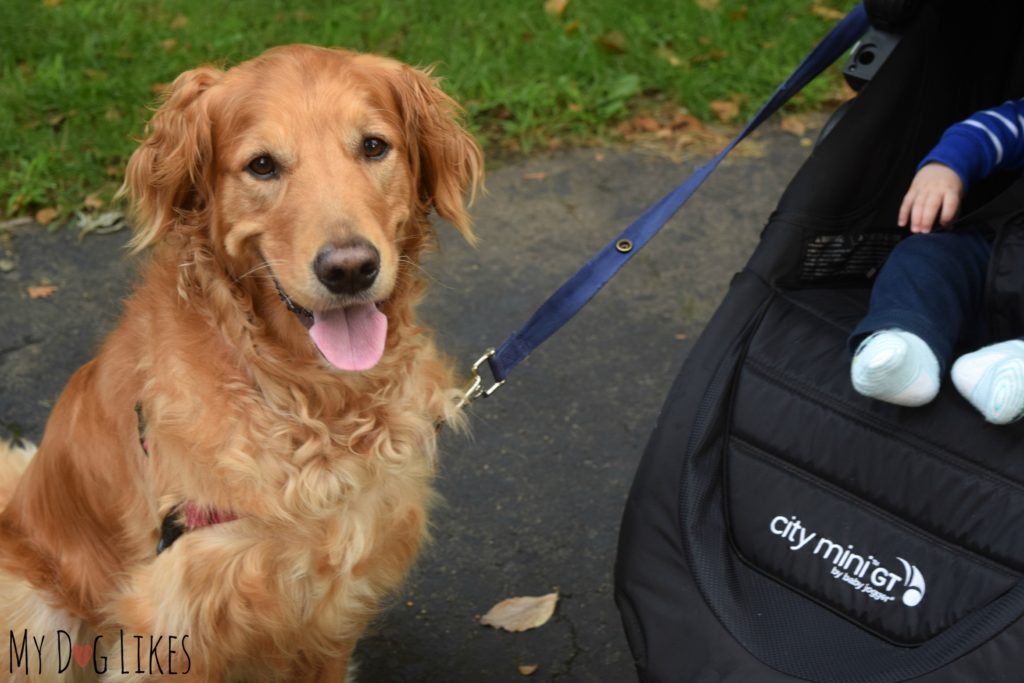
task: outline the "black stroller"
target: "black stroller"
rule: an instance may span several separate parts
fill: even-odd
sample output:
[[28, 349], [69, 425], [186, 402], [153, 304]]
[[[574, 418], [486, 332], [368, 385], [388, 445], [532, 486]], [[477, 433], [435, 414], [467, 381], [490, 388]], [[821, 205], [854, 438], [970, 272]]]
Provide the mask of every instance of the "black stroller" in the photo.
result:
[[[782, 197], [757, 248], [693, 350], [670, 392], [635, 479], [622, 525], [616, 573], [616, 598], [642, 681], [757, 683], [1022, 682], [1024, 674], [1024, 423], [990, 427], [947, 382], [937, 400], [923, 408], [903, 408], [862, 398], [850, 388], [847, 335], [865, 311], [873, 275], [904, 232], [894, 225], [898, 207], [918, 162], [948, 125], [981, 108], [1024, 96], [1024, 2], [874, 2], [866, 6], [878, 33], [866, 39], [892, 44], [892, 51], [861, 55], [861, 70], [878, 71], [836, 118]], [[1002, 338], [1024, 335], [1024, 180], [998, 175], [972, 187], [956, 229], [990, 230], [997, 235], [989, 285], [989, 320]]]

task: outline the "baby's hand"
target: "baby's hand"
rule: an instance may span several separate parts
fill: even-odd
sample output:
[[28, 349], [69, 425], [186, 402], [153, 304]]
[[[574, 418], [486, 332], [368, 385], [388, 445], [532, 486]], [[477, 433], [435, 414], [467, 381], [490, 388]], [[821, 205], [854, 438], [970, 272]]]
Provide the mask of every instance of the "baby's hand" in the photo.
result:
[[898, 225], [902, 227], [906, 226], [909, 218], [911, 231], [915, 233], [926, 233], [930, 232], [938, 215], [941, 226], [947, 225], [956, 217], [963, 192], [963, 184], [957, 173], [944, 164], [933, 162], [921, 168], [915, 176], [909, 189], [902, 202], [899, 212]]

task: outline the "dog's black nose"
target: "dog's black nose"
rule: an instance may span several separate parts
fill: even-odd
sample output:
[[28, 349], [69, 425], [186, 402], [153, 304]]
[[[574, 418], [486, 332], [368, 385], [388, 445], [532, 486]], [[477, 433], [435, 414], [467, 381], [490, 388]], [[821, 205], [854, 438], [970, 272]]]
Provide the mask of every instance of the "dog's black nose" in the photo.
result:
[[360, 238], [337, 246], [333, 245], [326, 246], [319, 251], [313, 265], [313, 269], [320, 282], [333, 293], [355, 295], [372, 286], [379, 272], [380, 264], [380, 253], [369, 241]]

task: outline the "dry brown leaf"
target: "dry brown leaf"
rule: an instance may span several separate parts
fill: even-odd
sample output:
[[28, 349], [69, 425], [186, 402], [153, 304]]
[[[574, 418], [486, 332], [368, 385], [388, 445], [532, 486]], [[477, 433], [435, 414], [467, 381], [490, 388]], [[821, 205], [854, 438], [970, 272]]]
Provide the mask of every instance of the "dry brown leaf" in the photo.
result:
[[596, 43], [610, 53], [621, 54], [626, 52], [626, 39], [624, 34], [619, 31], [611, 31], [598, 36], [595, 40]]
[[749, 10], [748, 6], [744, 5], [729, 14], [729, 19], [734, 22], [743, 21], [748, 19]]
[[831, 21], [839, 21], [845, 17], [845, 13], [839, 10], [815, 3], [812, 4], [810, 9], [812, 14], [821, 18]]
[[800, 117], [796, 115], [790, 115], [788, 116], [783, 116], [780, 122], [780, 126], [782, 130], [798, 137], [805, 135], [807, 128], [805, 121]]
[[40, 209], [36, 212], [35, 217], [36, 222], [44, 226], [49, 224], [57, 217], [58, 213], [57, 209], [52, 207], [48, 207]]
[[170, 23], [170, 28], [175, 29], [183, 29], [188, 25], [189, 21], [188, 17], [182, 14], [178, 14]]
[[108, 109], [104, 114], [104, 118], [108, 121], [118, 121], [123, 119], [123, 114], [119, 111], [115, 109]]
[[522, 177], [523, 180], [532, 181], [538, 181], [546, 179], [546, 172], [540, 171], [538, 172], [532, 172], [524, 173]]
[[555, 16], [560, 16], [565, 12], [566, 8], [570, 1], [571, 0], [547, 0], [544, 4], [544, 10], [549, 14]]
[[720, 4], [720, 0], [695, 0], [696, 5], [702, 9], [709, 10], [717, 10]]
[[740, 97], [734, 96], [727, 100], [716, 100], [709, 103], [709, 107], [719, 120], [723, 123], [728, 123], [738, 116], [740, 108]]
[[578, 20], [572, 20], [565, 25], [564, 29], [564, 33], [568, 35], [574, 34], [579, 30], [581, 25]]
[[44, 6], [52, 8], [62, 5], [62, 0], [44, 0]]
[[695, 55], [689, 60], [692, 65], [697, 65], [708, 62], [719, 61], [729, 56], [726, 51], [719, 49], [713, 49], [703, 53]]
[[163, 50], [169, 52], [173, 50], [177, 45], [177, 40], [174, 38], [166, 38], [168, 39], [161, 40], [160, 44]]
[[636, 130], [641, 130], [647, 132], [656, 132], [664, 128], [660, 122], [653, 117], [642, 115], [638, 115], [631, 119], [630, 124]]
[[559, 598], [558, 593], [552, 593], [542, 596], [532, 596], [514, 597], [501, 601], [480, 618], [480, 624], [513, 632], [519, 632], [537, 628], [548, 622], [553, 615]]
[[520, 675], [525, 676], [532, 676], [539, 668], [539, 666], [535, 664], [520, 664], [517, 668]]
[[106, 166], [104, 171], [107, 176], [114, 178], [119, 177], [121, 173], [120, 167], [112, 165]]
[[26, 289], [30, 298], [31, 299], [37, 299], [48, 298], [57, 291], [58, 287], [53, 285], [41, 285], [37, 286], [31, 286]]
[[674, 115], [671, 122], [671, 128], [674, 130], [699, 130], [703, 128], [703, 125], [701, 121], [692, 115], [680, 112]]
[[84, 198], [83, 203], [84, 206], [89, 209], [99, 209], [103, 207], [105, 203], [102, 199], [95, 194], [89, 194]]

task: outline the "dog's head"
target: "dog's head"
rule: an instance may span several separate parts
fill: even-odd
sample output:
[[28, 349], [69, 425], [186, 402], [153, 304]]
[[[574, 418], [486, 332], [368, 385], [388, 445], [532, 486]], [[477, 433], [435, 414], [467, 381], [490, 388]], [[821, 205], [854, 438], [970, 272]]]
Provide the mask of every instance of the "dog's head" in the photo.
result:
[[464, 199], [480, 182], [483, 161], [478, 146], [460, 124], [460, 107], [424, 72], [383, 57], [304, 46], [278, 47], [227, 71], [204, 67], [180, 75], [147, 127], [146, 137], [129, 162], [125, 187], [134, 204], [137, 232], [132, 244], [138, 251], [178, 230], [206, 231], [211, 248], [228, 275], [237, 279], [254, 272], [270, 276], [283, 301], [309, 325], [311, 337], [324, 356], [339, 369], [360, 370], [374, 366], [383, 351], [387, 322], [380, 306], [396, 293], [404, 261], [414, 261], [430, 238], [427, 214], [433, 208], [472, 242], [473, 237]]

